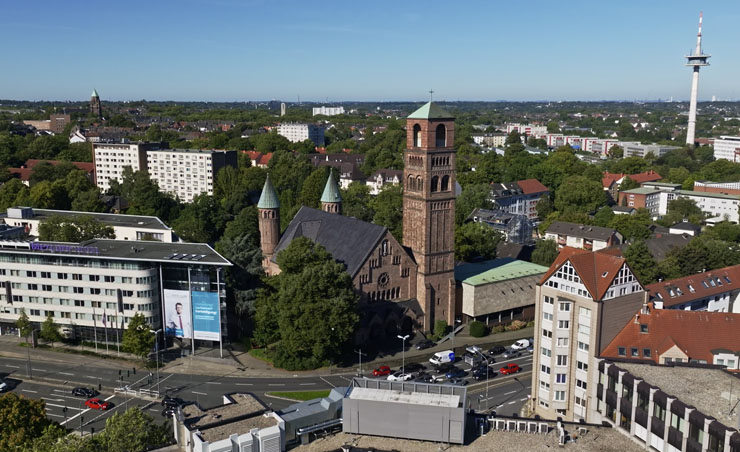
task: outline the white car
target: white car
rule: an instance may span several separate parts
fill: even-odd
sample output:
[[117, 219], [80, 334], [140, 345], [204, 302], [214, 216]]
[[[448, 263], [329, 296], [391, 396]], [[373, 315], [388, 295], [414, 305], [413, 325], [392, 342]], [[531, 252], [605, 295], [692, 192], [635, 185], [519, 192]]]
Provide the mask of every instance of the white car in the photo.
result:
[[397, 372], [392, 374], [388, 375], [387, 380], [390, 381], [407, 381], [411, 379], [412, 379], [412, 375], [407, 373]]
[[0, 379], [0, 393], [2, 393], [8, 390], [9, 388], [8, 384], [4, 381], [5, 380]]
[[510, 349], [515, 350], [523, 350], [529, 347], [531, 345], [530, 344], [529, 340], [525, 339], [521, 339], [519, 340], [518, 340], [510, 346]]

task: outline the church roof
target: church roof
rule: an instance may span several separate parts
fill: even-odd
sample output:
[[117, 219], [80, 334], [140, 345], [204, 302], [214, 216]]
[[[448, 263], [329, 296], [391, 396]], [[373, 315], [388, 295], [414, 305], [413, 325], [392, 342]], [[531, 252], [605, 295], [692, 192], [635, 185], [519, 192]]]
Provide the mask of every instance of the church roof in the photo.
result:
[[320, 201], [323, 203], [338, 203], [342, 201], [336, 181], [333, 176], [333, 171], [331, 171], [326, 184]]
[[449, 113], [437, 104], [431, 101], [430, 101], [418, 109], [408, 116], [408, 119], [453, 119], [454, 117]]
[[260, 198], [257, 207], [260, 209], [277, 209], [280, 205], [278, 196], [268, 174], [266, 178]]
[[305, 237], [325, 247], [335, 260], [346, 265], [348, 274], [354, 277], [387, 230], [385, 227], [366, 222], [353, 218], [327, 212], [303, 206], [295, 216], [282, 236], [275, 250], [275, 256], [290, 244], [294, 238]]
[[97, 92], [96, 89], [93, 89], [93, 91], [91, 95], [91, 97], [99, 97]]

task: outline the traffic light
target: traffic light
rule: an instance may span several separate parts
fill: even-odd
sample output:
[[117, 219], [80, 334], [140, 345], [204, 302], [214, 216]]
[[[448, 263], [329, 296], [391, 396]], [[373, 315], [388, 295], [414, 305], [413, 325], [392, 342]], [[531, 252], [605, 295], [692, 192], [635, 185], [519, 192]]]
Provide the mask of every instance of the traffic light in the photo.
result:
[[133, 374], [136, 375], [136, 369], [137, 368], [133, 367]]

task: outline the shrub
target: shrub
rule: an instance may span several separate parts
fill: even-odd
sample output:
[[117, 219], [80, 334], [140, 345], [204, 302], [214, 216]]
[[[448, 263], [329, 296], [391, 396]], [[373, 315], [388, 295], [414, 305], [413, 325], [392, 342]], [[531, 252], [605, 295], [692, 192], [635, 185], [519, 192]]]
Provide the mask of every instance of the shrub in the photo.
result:
[[507, 331], [516, 331], [521, 329], [525, 327], [526, 323], [520, 320], [516, 320], [510, 323], [506, 328]]
[[472, 321], [469, 326], [469, 332], [471, 336], [477, 338], [485, 336], [487, 331], [486, 325], [479, 321]]
[[433, 334], [434, 334], [435, 341], [440, 339], [446, 335], [447, 334], [448, 326], [447, 322], [444, 320], [436, 320], [434, 326], [434, 330]]
[[533, 320], [534, 321], [529, 321], [526, 326], [529, 327], [534, 327], [535, 325], [535, 321]]
[[505, 331], [505, 326], [503, 325], [498, 325], [494, 327], [493, 330], [494, 333], [500, 333]]

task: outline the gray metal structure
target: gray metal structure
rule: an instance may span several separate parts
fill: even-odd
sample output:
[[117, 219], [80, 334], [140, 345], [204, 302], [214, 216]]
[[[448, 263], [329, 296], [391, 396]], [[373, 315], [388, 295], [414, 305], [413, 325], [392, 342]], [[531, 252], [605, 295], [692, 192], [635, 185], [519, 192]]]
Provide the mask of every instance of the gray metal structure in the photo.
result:
[[466, 388], [461, 386], [407, 382], [396, 382], [359, 378], [354, 378], [351, 386], [344, 397], [342, 411], [344, 432], [439, 442], [463, 444], [465, 439], [465, 423], [468, 404]]

